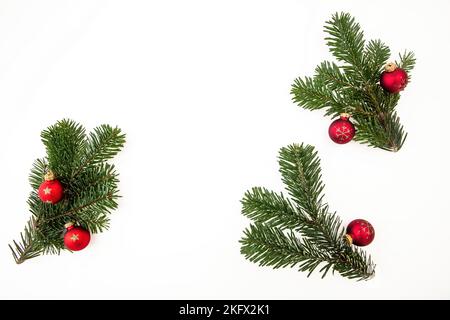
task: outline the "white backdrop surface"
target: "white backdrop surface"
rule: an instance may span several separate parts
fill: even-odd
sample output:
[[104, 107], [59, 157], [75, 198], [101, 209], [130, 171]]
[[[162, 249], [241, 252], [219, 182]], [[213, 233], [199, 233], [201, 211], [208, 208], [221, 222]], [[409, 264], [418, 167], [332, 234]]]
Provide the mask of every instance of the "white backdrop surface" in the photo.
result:
[[[193, 299], [202, 298], [333, 299], [450, 298], [450, 207], [448, 199], [449, 159], [448, 123], [450, 116], [448, 95], [450, 2], [374, 1], [170, 1], [1, 1], [0, 7], [0, 134], [2, 141], [0, 160], [3, 181], [0, 185], [0, 298], [84, 298]], [[321, 155], [326, 198], [346, 223], [355, 218], [367, 218], [376, 228], [376, 239], [367, 249], [377, 262], [377, 276], [371, 281], [357, 283], [334, 275], [323, 280], [316, 274], [309, 278], [293, 269], [273, 270], [247, 262], [240, 254], [238, 241], [249, 221], [240, 215], [240, 200], [246, 189], [258, 185], [282, 191], [276, 156], [279, 148], [293, 142], [314, 144]], [[90, 129], [102, 123], [118, 124], [127, 134], [127, 145], [115, 162], [120, 173], [121, 199], [119, 209], [113, 214], [110, 231], [95, 236], [90, 246], [82, 252], [40, 257], [18, 266], [14, 263], [7, 244], [18, 236], [29, 216], [26, 200], [30, 190], [27, 179], [33, 160], [45, 154], [39, 138], [40, 131], [61, 118], [72, 118]], [[332, 143], [326, 134], [330, 120], [320, 113], [302, 110], [290, 101], [290, 85], [297, 76], [311, 74], [318, 62], [330, 58], [322, 29], [324, 23], [335, 11], [349, 11], [360, 22], [368, 38], [382, 38], [395, 53], [409, 48], [415, 52], [418, 60], [412, 81], [402, 96], [398, 111], [409, 135], [403, 150], [394, 154], [353, 143], [341, 146]]]

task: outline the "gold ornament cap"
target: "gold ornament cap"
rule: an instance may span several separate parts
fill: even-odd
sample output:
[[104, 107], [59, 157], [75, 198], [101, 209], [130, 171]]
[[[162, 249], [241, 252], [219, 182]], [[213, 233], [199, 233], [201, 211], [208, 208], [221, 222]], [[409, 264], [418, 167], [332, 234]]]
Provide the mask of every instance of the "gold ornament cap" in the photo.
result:
[[74, 225], [73, 222], [69, 222], [67, 223], [63, 226], [67, 229], [73, 226]]
[[55, 180], [55, 176], [54, 174], [50, 169], [44, 176], [45, 181], [48, 181]]
[[340, 116], [341, 119], [348, 119], [352, 116], [348, 113], [341, 113]]
[[349, 245], [351, 245], [353, 241], [351, 236], [348, 234], [346, 234], [345, 237], [346, 240]]
[[392, 72], [398, 68], [398, 66], [393, 62], [389, 62], [391, 63], [386, 64], [384, 69], [385, 69], [386, 72]]

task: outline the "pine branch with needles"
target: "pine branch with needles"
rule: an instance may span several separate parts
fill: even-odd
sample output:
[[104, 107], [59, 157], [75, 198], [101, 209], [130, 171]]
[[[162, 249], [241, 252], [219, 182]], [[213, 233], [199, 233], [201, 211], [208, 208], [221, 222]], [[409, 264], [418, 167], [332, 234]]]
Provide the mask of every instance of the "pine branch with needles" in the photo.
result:
[[249, 260], [263, 266], [270, 266], [274, 268], [295, 267], [300, 271], [308, 272], [308, 276], [318, 268], [324, 278], [329, 272], [337, 272], [343, 276], [351, 279], [364, 280], [372, 278], [375, 273], [375, 266], [370, 256], [360, 249], [354, 247], [346, 241], [344, 228], [341, 220], [336, 213], [330, 212], [328, 205], [323, 200], [324, 185], [321, 180], [320, 160], [313, 146], [293, 144], [280, 150], [279, 159], [280, 172], [287, 191], [288, 196], [282, 193], [277, 193], [261, 187], [255, 187], [246, 192], [242, 200], [242, 214], [254, 222], [244, 231], [244, 235], [241, 241], [241, 253]]
[[[311, 110], [325, 109], [325, 116], [339, 117], [342, 113], [350, 114], [356, 128], [355, 141], [374, 147], [395, 152], [401, 149], [406, 139], [407, 135], [395, 110], [400, 98], [400, 93], [392, 94], [386, 91], [379, 85], [380, 75], [391, 56], [390, 48], [380, 40], [371, 40], [367, 42], [364, 38], [364, 34], [360, 26], [349, 13], [336, 13], [325, 25], [324, 29], [327, 35], [325, 40], [330, 51], [338, 63], [325, 61], [317, 66], [314, 76], [295, 79], [291, 91], [293, 101], [304, 109]], [[415, 65], [415, 57], [413, 53], [405, 51], [395, 63], [410, 75]]]
[[[27, 260], [43, 254], [58, 254], [64, 249], [63, 236], [64, 225], [68, 222], [72, 222], [94, 233], [102, 232], [109, 227], [109, 216], [112, 211], [117, 208], [118, 190], [118, 175], [113, 164], [108, 163], [123, 147], [125, 140], [125, 136], [119, 128], [106, 125], [98, 126], [88, 136], [83, 126], [71, 120], [64, 119], [49, 127], [41, 133], [41, 139], [47, 151], [47, 157], [35, 160], [29, 178], [30, 184], [33, 190], [29, 196], [28, 203], [32, 216], [26, 225], [18, 240], [9, 245], [16, 263], [20, 264]], [[64, 188], [64, 197], [56, 204], [45, 203], [40, 199], [37, 191], [48, 171], [54, 172]]]

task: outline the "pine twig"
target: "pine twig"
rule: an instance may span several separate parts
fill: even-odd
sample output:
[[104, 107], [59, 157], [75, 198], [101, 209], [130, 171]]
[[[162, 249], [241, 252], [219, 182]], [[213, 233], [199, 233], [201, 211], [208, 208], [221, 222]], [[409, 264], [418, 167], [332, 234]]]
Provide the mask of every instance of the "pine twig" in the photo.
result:
[[330, 271], [339, 273], [343, 276], [351, 279], [364, 280], [370, 279], [374, 274], [374, 265], [370, 257], [362, 251], [351, 246], [346, 242], [344, 228], [340, 219], [335, 213], [330, 213], [327, 204], [323, 202], [323, 193], [324, 185], [321, 180], [320, 159], [312, 146], [294, 144], [280, 150], [279, 162], [281, 175], [290, 198], [264, 188], [256, 187], [246, 192], [242, 201], [242, 214], [255, 222], [244, 233], [241, 243], [241, 253], [249, 260], [263, 266], [271, 266], [275, 268], [298, 266], [299, 271], [308, 271], [308, 276], [319, 267], [323, 278]]
[[96, 128], [87, 137], [82, 126], [71, 120], [62, 120], [42, 132], [41, 137], [47, 151], [47, 158], [35, 160], [29, 179], [31, 187], [36, 190], [43, 181], [44, 174], [50, 169], [54, 172], [64, 187], [64, 198], [56, 204], [45, 204], [39, 198], [37, 192], [33, 191], [28, 200], [30, 210], [33, 215], [21, 235], [20, 241], [15, 241], [9, 246], [15, 260], [18, 264], [42, 254], [59, 254], [61, 250], [65, 249], [62, 234], [63, 228], [67, 218], [94, 233], [100, 232], [108, 227], [109, 220], [108, 214], [117, 207], [118, 189], [118, 181], [114, 166], [107, 163], [109, 159], [113, 158], [122, 148], [125, 142], [125, 136], [118, 127], [114, 128], [108, 125], [102, 125]]
[[[380, 75], [391, 54], [389, 47], [379, 40], [365, 41], [363, 32], [360, 26], [349, 13], [336, 13], [326, 23], [324, 28], [327, 35], [325, 39], [331, 53], [341, 65], [326, 61], [317, 66], [314, 77], [308, 77], [295, 79], [291, 91], [293, 101], [301, 107], [309, 110], [326, 109], [325, 116], [337, 117], [342, 113], [350, 113], [356, 128], [355, 141], [374, 147], [395, 152], [400, 150], [407, 136], [395, 111], [396, 106], [399, 100], [399, 94], [389, 94], [382, 89], [379, 83]], [[405, 51], [396, 63], [401, 68], [408, 72], [413, 70], [415, 63], [414, 53]]]

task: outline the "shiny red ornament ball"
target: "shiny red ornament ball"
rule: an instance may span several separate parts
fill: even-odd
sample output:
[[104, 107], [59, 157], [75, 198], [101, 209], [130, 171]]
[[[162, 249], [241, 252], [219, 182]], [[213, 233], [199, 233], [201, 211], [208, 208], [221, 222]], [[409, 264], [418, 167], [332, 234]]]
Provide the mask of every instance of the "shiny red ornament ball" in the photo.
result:
[[89, 231], [81, 227], [77, 226], [77, 227], [73, 226], [73, 223], [68, 223], [64, 226], [66, 227], [66, 232], [64, 236], [64, 244], [67, 249], [74, 251], [78, 251], [83, 249], [89, 244], [90, 240], [90, 235]]
[[374, 239], [375, 235], [375, 231], [372, 225], [368, 221], [361, 219], [358, 219], [351, 221], [346, 230], [346, 237], [349, 243], [353, 244], [357, 246], [366, 246], [370, 244]]
[[328, 132], [330, 137], [332, 141], [339, 144], [343, 144], [347, 143], [351, 141], [355, 135], [355, 128], [353, 124], [349, 119], [351, 115], [345, 114], [341, 114], [340, 119], [335, 120], [330, 124]]
[[41, 200], [46, 203], [55, 204], [61, 200], [63, 196], [63, 187], [61, 183], [55, 178], [52, 172], [48, 172], [45, 176], [45, 180], [39, 187], [38, 191], [38, 195]]
[[393, 63], [386, 64], [385, 70], [380, 77], [380, 84], [382, 88], [391, 93], [398, 93], [403, 90], [406, 86], [408, 82], [408, 76], [406, 72], [402, 69], [398, 67]]

